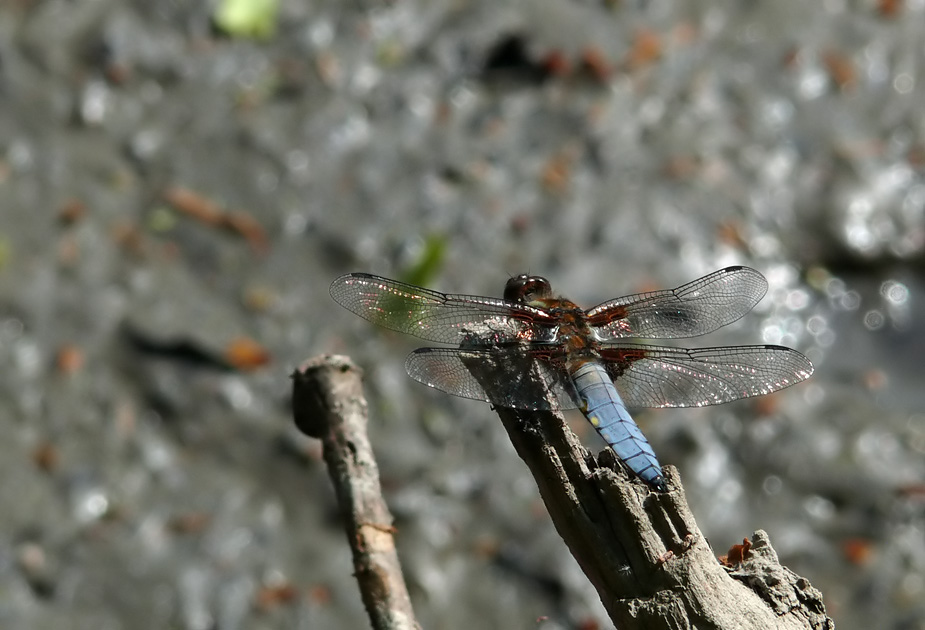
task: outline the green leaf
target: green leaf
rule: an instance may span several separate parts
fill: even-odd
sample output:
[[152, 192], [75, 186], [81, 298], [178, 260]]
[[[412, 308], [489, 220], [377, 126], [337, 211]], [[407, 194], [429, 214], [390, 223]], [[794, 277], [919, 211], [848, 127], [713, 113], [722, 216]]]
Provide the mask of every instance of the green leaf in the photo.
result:
[[424, 248], [419, 258], [411, 267], [401, 274], [399, 279], [410, 284], [425, 287], [436, 277], [442, 266], [448, 243], [448, 239], [443, 234], [433, 234], [426, 237]]
[[217, 8], [214, 17], [216, 25], [223, 31], [233, 37], [259, 39], [269, 39], [274, 35], [279, 5], [278, 0], [223, 0]]

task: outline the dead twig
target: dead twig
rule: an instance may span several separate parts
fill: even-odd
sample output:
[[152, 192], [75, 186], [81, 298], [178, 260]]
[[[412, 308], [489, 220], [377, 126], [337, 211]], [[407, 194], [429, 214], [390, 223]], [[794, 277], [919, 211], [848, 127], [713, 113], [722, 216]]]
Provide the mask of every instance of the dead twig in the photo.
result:
[[324, 458], [344, 516], [347, 535], [353, 554], [355, 574], [359, 584], [362, 598], [373, 627], [377, 630], [419, 630], [398, 560], [393, 536], [392, 517], [382, 497], [377, 466], [367, 435], [367, 404], [362, 392], [361, 371], [345, 356], [320, 356], [305, 362], [293, 375], [293, 409], [296, 424], [302, 432], [322, 440]]
[[519, 455], [528, 464], [559, 534], [597, 590], [615, 626], [621, 629], [672, 630], [680, 628], [709, 628], [719, 630], [834, 630], [834, 624], [826, 615], [821, 593], [786, 567], [781, 566], [765, 531], [755, 531], [750, 552], [742, 563], [723, 567], [697, 526], [685, 498], [677, 470], [670, 466], [663, 467], [670, 491], [661, 494], [630, 475], [608, 449], [595, 458], [579, 442], [558, 413], [496, 409]]

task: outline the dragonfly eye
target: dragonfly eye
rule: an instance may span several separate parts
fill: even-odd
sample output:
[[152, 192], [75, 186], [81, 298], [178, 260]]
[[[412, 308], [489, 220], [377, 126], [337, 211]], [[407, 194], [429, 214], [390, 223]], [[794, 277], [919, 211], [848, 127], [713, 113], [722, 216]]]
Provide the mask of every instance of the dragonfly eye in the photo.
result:
[[530, 276], [526, 274], [521, 274], [508, 280], [504, 292], [504, 300], [525, 303], [529, 303], [539, 299], [547, 298], [551, 297], [551, 286], [548, 280], [540, 276]]

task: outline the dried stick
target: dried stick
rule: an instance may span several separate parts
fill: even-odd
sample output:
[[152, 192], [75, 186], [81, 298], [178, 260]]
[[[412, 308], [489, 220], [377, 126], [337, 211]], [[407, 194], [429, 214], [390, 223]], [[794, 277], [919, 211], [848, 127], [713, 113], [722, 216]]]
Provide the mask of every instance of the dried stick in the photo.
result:
[[308, 360], [293, 373], [293, 408], [295, 423], [303, 433], [322, 440], [324, 458], [344, 516], [348, 540], [352, 548], [355, 573], [370, 621], [376, 630], [419, 630], [402, 575], [393, 537], [393, 519], [382, 497], [377, 466], [367, 435], [368, 407], [362, 391], [360, 370], [345, 356], [322, 356]]
[[668, 493], [658, 493], [630, 475], [608, 449], [595, 459], [578, 441], [559, 414], [496, 409], [518, 453], [530, 468], [556, 528], [597, 591], [614, 624], [620, 629], [673, 630], [684, 628], [707, 628], [721, 630], [834, 630], [834, 624], [826, 615], [820, 591], [785, 567], [781, 566], [764, 530], [755, 532], [751, 543], [738, 547], [739, 557], [722, 566], [697, 526], [687, 505], [676, 469], [669, 466], [664, 468], [669, 487]]

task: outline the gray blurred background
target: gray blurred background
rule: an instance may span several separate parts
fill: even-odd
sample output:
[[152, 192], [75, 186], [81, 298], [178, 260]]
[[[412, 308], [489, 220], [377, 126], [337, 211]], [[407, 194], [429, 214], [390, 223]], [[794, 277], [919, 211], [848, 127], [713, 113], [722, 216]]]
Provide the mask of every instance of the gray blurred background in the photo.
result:
[[[609, 628], [602, 606], [551, 526], [531, 478], [487, 405], [431, 392], [404, 376], [403, 357], [418, 344], [342, 311], [327, 295], [330, 280], [347, 271], [367, 271], [454, 292], [499, 295], [508, 275], [528, 271], [548, 276], [556, 288], [585, 307], [635, 291], [672, 287], [733, 263], [756, 267], [770, 282], [769, 294], [747, 318], [689, 346], [773, 342], [797, 348], [816, 362], [812, 380], [771, 397], [697, 410], [643, 410], [635, 414], [663, 463], [679, 467], [697, 521], [719, 555], [759, 527], [767, 530], [784, 563], [819, 587], [839, 629], [925, 629], [925, 336], [922, 269], [925, 229], [925, 2], [523, 1], [259, 2], [154, 2], [6, 0], [0, 3], [0, 362], [0, 625], [4, 628], [367, 628], [318, 443], [296, 433], [289, 414], [289, 374], [302, 359], [321, 352], [348, 353], [365, 368], [373, 440], [417, 612], [426, 629]], [[603, 445], [577, 413], [572, 424], [594, 450]]]

